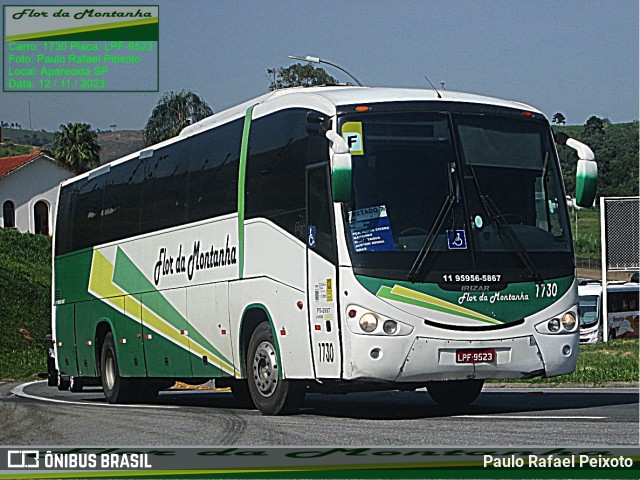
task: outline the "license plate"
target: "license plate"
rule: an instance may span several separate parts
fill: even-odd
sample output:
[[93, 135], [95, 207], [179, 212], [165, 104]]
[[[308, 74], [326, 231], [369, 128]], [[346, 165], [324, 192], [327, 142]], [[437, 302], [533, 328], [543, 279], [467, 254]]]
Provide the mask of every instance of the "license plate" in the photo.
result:
[[495, 349], [460, 349], [456, 351], [456, 363], [490, 363], [495, 361]]

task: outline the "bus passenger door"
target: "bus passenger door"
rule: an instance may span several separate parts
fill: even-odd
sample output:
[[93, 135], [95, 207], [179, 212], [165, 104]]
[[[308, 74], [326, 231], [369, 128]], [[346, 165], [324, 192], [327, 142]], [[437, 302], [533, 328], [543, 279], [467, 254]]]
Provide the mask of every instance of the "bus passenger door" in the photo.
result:
[[316, 378], [341, 378], [341, 351], [339, 330], [337, 276], [337, 252], [334, 229], [333, 213], [330, 198], [329, 170], [327, 162], [307, 167], [306, 176], [307, 222], [307, 301], [309, 308], [309, 325], [315, 373]]

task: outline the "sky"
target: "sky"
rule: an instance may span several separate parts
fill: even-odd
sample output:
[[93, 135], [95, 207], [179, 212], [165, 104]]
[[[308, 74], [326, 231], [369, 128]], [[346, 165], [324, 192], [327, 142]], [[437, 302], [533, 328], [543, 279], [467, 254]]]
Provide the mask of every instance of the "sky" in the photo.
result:
[[[136, 0], [112, 4], [159, 4], [160, 43], [159, 93], [48, 93], [0, 92], [0, 120], [28, 127], [30, 103], [32, 129], [52, 131], [67, 122], [88, 122], [93, 128], [142, 129], [163, 92], [187, 89], [198, 93], [217, 113], [268, 91], [266, 69], [292, 65], [289, 54], [318, 56], [343, 66], [366, 85], [429, 88], [425, 75], [438, 87], [443, 80], [447, 89], [521, 101], [542, 110], [549, 118], [561, 111], [570, 125], [584, 124], [591, 115], [608, 118], [615, 123], [639, 119], [639, 4], [638, 0], [488, 1], [455, 0], [291, 1], [219, 0]], [[0, 0], [0, 5], [92, 4], [70, 0], [51, 2]], [[342, 82], [351, 80], [341, 72], [324, 65], [327, 71]], [[95, 5], [110, 4], [109, 0], [100, 0]]]

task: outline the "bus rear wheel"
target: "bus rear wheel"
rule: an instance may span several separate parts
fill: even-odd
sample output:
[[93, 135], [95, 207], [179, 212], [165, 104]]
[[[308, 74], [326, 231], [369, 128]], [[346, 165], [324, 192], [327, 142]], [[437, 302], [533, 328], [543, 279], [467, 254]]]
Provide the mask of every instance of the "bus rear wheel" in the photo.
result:
[[468, 405], [477, 399], [483, 387], [484, 380], [459, 380], [457, 381], [448, 381], [430, 382], [427, 386], [428, 393], [439, 405], [446, 406], [452, 406], [456, 407]]
[[269, 415], [275, 415], [296, 412], [304, 397], [305, 391], [305, 385], [299, 382], [282, 379], [281, 369], [270, 324], [265, 322], [258, 325], [253, 333], [249, 344], [246, 362], [247, 369], [249, 391], [255, 405], [262, 414]]
[[113, 336], [111, 332], [105, 335], [101, 354], [100, 371], [104, 394], [107, 402], [111, 404], [118, 403], [125, 403], [134, 400], [133, 393], [131, 387], [126, 379], [120, 376], [119, 368]]

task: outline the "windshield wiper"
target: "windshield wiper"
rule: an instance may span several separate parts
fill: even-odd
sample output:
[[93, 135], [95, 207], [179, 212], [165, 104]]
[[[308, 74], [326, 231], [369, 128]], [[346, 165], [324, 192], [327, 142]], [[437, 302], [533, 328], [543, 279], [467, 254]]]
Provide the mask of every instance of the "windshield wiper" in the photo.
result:
[[421, 270], [425, 260], [429, 253], [436, 239], [438, 233], [453, 206], [455, 198], [454, 194], [450, 193], [445, 199], [441, 206], [437, 216], [426, 238], [424, 243], [406, 277], [411, 281], [414, 281], [418, 276]]
[[472, 164], [467, 164], [471, 173], [477, 192], [484, 210], [490, 219], [495, 223], [497, 232], [501, 238], [505, 238], [509, 241], [526, 269], [531, 277], [536, 280], [542, 279], [525, 247], [522, 243], [509, 224], [504, 218], [495, 204], [488, 194], [483, 194], [476, 174]]
[[499, 236], [508, 240], [514, 248], [518, 256], [531, 277], [537, 280], [542, 279], [525, 247], [520, 240], [508, 222], [504, 218], [492, 199], [488, 195], [484, 195], [479, 192], [481, 201], [488, 216], [494, 221]]

